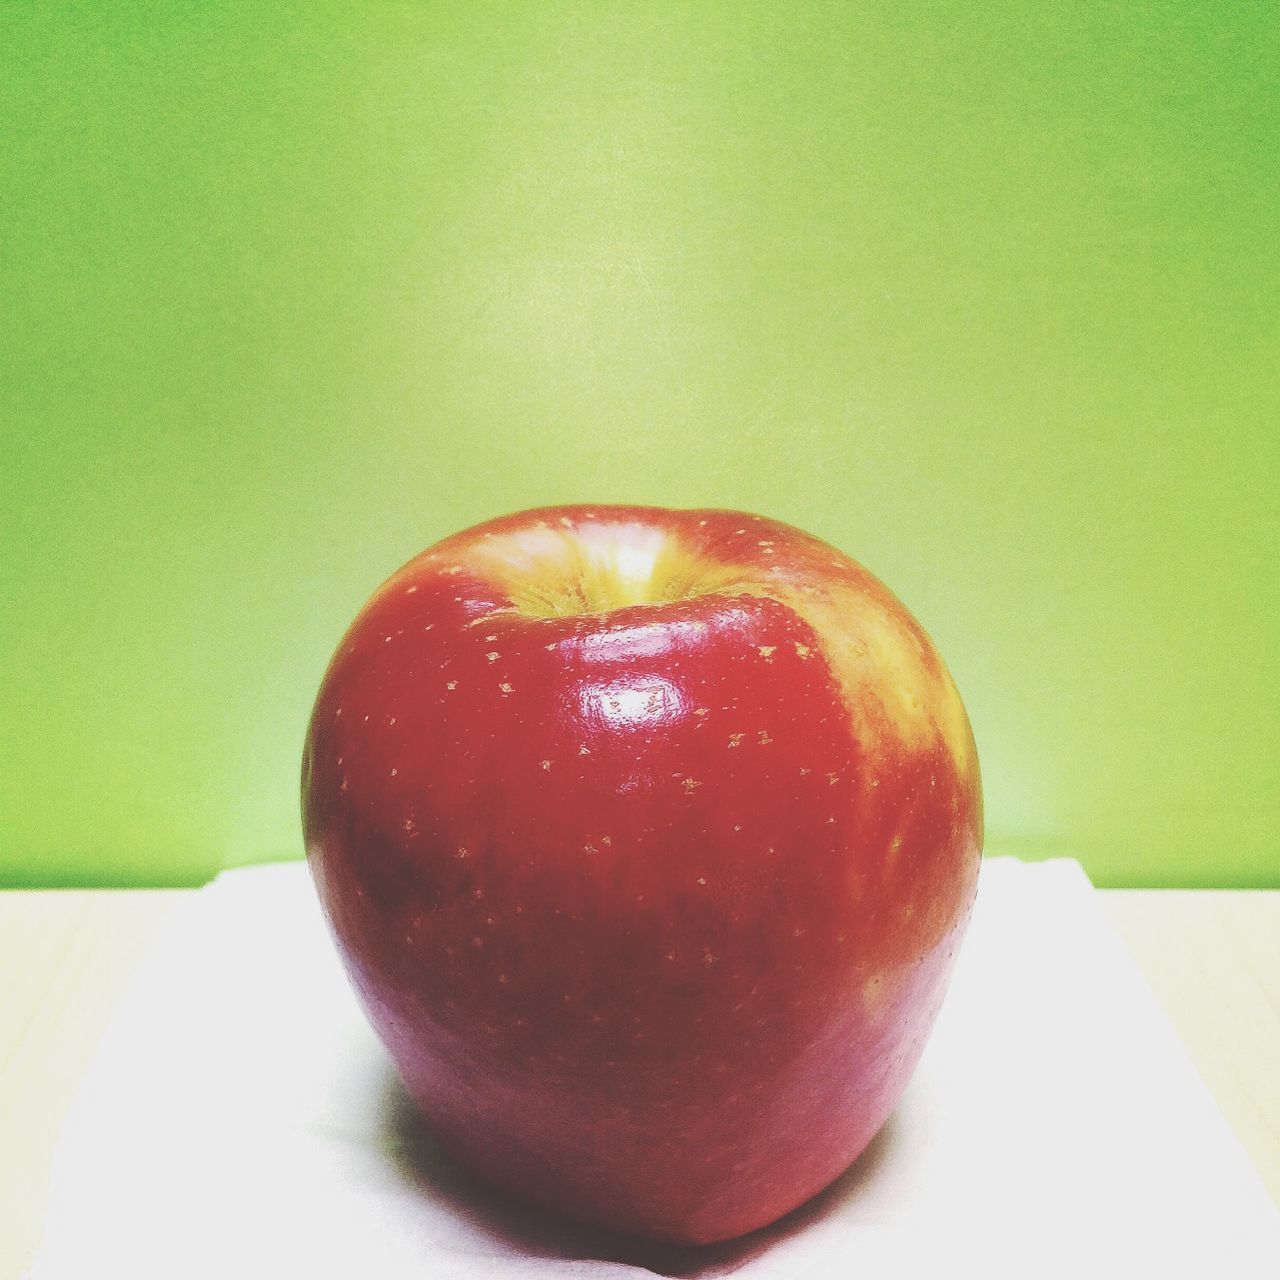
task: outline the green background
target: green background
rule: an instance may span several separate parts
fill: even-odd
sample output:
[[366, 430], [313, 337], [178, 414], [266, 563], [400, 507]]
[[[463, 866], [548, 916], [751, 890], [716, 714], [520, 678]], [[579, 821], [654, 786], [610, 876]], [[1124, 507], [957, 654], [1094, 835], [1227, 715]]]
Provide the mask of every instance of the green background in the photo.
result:
[[1280, 19], [1267, 4], [910, 3], [7, 5], [0, 9], [0, 468], [0, 878], [9, 883], [199, 882], [223, 865], [298, 854], [297, 763], [310, 702], [340, 632], [377, 582], [445, 532], [516, 507], [572, 500], [745, 507], [804, 526], [851, 552], [888, 581], [936, 638], [970, 707], [985, 772], [989, 852], [1077, 855], [1102, 884], [1280, 884], [1277, 494], [1280, 489]]

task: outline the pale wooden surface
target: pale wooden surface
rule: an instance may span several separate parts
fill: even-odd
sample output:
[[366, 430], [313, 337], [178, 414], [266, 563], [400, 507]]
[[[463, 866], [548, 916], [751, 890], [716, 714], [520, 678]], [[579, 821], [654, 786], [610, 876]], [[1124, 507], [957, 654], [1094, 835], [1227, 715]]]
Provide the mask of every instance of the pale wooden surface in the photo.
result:
[[1099, 890], [1100, 899], [1180, 1036], [1198, 1070], [1245, 1147], [1273, 1198], [1280, 1204], [1280, 891]]
[[[0, 1280], [16, 1280], [30, 1260], [38, 1240], [52, 1153], [63, 1115], [119, 995], [161, 921], [183, 895], [183, 891], [0, 892], [0, 1228]], [[1101, 899], [1276, 1200], [1280, 1203], [1280, 892], [1103, 891]]]
[[66, 1109], [116, 1001], [162, 920], [183, 895], [183, 891], [0, 892], [0, 1280], [15, 1280], [30, 1261], [39, 1239], [52, 1151]]

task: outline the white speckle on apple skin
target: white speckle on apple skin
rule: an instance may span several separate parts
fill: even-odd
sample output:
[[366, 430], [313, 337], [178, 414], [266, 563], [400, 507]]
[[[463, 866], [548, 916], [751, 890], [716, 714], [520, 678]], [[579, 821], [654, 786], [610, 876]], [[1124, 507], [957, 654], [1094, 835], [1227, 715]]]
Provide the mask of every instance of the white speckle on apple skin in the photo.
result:
[[494, 662], [502, 655], [497, 651], [491, 651], [485, 654], [486, 659], [490, 662]]

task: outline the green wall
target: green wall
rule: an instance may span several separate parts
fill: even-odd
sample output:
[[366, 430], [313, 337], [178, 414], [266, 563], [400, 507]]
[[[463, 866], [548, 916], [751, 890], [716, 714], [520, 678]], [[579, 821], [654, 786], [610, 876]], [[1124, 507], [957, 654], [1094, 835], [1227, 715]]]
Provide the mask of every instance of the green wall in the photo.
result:
[[0, 26], [0, 879], [9, 883], [196, 882], [228, 864], [298, 854], [297, 761], [310, 702], [339, 633], [372, 588], [413, 552], [455, 528], [515, 507], [567, 500], [742, 506], [808, 527], [866, 562], [899, 592], [937, 639], [968, 702], [985, 768], [990, 851], [1079, 855], [1100, 883], [1280, 885], [1278, 497], [1280, 490], [1280, 17], [1272, 4], [582, 3], [3, 5]]

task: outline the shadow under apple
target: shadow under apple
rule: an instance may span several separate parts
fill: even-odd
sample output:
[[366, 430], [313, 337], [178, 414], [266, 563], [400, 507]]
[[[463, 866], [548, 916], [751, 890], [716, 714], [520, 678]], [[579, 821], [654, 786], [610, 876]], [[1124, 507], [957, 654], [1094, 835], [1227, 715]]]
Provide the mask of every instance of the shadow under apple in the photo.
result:
[[379, 1145], [404, 1180], [466, 1221], [473, 1229], [492, 1238], [498, 1249], [536, 1258], [623, 1264], [679, 1280], [710, 1280], [733, 1273], [837, 1211], [870, 1183], [897, 1141], [893, 1116], [849, 1169], [822, 1192], [775, 1223], [738, 1239], [710, 1245], [686, 1246], [644, 1240], [578, 1224], [520, 1202], [493, 1189], [456, 1164], [440, 1147], [393, 1071], [387, 1069], [381, 1102]]

